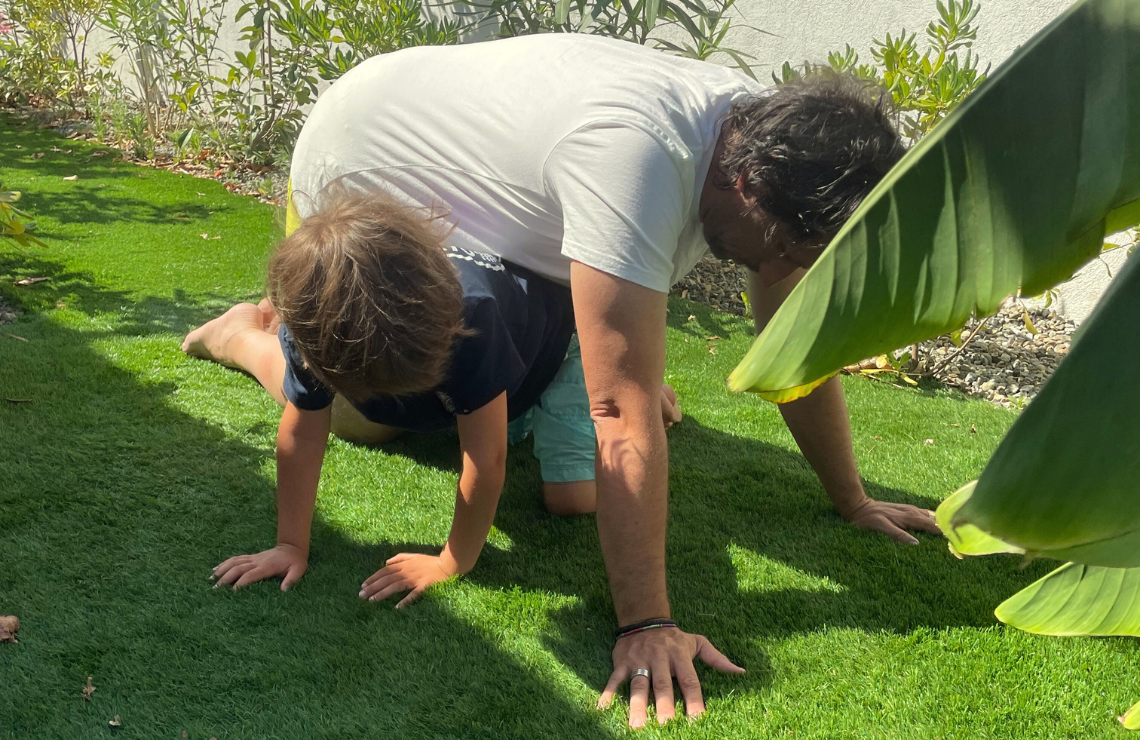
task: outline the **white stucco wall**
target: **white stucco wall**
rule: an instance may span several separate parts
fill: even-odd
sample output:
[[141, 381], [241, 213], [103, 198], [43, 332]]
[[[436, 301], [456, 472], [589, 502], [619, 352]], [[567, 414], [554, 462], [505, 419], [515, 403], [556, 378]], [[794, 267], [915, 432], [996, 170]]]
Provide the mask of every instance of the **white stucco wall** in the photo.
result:
[[[772, 35], [757, 33], [743, 28], [731, 34], [731, 45], [754, 56], [757, 75], [765, 80], [785, 62], [824, 61], [829, 51], [842, 50], [847, 43], [854, 47], [864, 61], [871, 61], [869, 50], [873, 38], [882, 39], [887, 32], [896, 35], [904, 28], [923, 39], [927, 24], [938, 17], [935, 0], [738, 0], [737, 5], [742, 20]], [[977, 20], [978, 38], [973, 48], [983, 61], [996, 64], [1008, 57], [1015, 49], [1071, 5], [1070, 0], [980, 0]]]

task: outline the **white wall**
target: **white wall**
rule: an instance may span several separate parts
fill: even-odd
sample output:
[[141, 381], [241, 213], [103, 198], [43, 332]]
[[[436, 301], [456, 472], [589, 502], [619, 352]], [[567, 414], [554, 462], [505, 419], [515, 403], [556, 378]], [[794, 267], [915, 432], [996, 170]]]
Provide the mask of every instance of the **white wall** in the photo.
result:
[[[896, 35], [904, 28], [923, 38], [926, 25], [937, 17], [936, 0], [738, 0], [737, 4], [743, 21], [773, 35], [765, 35], [742, 29], [730, 35], [731, 45], [754, 56], [757, 75], [765, 79], [785, 62], [824, 61], [828, 52], [843, 49], [846, 43], [852, 45], [864, 61], [871, 61], [869, 50], [873, 38], [882, 39], [887, 32]], [[978, 37], [973, 49], [984, 62], [999, 63], [1069, 6], [1069, 0], [980, 0], [977, 19]]]

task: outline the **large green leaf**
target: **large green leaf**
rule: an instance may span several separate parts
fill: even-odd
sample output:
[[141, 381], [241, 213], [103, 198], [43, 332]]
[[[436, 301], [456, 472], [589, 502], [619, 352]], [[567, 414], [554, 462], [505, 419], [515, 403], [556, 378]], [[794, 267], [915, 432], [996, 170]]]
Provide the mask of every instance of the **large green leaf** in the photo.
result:
[[1024, 550], [993, 537], [971, 524], [954, 525], [952, 521], [958, 511], [971, 496], [976, 485], [976, 480], [962, 487], [943, 502], [936, 511], [936, 522], [946, 537], [951, 551], [958, 558], [1002, 553], [1023, 554]]
[[1018, 288], [1031, 295], [1064, 279], [1099, 251], [1105, 232], [1140, 221], [1140, 8], [1140, 0], [1082, 0], [1022, 47], [952, 114], [919, 142], [876, 188], [785, 302], [729, 379], [731, 388], [796, 396], [787, 390], [806, 386], [844, 366], [962, 326], [971, 314], [990, 315]]
[[1030, 633], [1064, 636], [1140, 636], [1140, 569], [1107, 568], [1069, 563], [1029, 586], [1000, 605], [994, 613], [1003, 622]]
[[1068, 354], [1033, 402], [1021, 414], [988, 463], [968, 499], [951, 519], [952, 525], [972, 525], [997, 538], [1036, 554], [1093, 565], [1122, 568], [1140, 567], [1140, 309], [1140, 256], [1139, 252], [1127, 262], [1091, 316], [1084, 323]]

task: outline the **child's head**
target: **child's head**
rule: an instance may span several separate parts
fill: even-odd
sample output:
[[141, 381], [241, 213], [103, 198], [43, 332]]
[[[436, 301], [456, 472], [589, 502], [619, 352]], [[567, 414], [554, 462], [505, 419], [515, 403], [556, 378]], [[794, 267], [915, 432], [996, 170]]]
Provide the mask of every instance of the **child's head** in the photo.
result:
[[465, 333], [462, 319], [463, 295], [456, 270], [445, 255], [441, 237], [429, 220], [383, 194], [351, 195], [339, 191], [283, 241], [269, 260], [267, 288], [270, 301], [287, 327], [310, 370], [326, 385], [354, 399], [377, 395], [402, 396], [430, 390], [444, 380], [455, 338]]

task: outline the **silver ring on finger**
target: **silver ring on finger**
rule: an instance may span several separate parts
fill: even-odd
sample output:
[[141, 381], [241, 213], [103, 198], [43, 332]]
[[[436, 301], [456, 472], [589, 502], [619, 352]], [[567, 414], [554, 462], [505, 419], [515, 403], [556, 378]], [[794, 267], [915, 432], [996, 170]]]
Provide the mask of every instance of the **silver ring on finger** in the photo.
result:
[[644, 668], [640, 668], [633, 671], [631, 679], [638, 677], [645, 677], [646, 679], [650, 679], [650, 671]]

